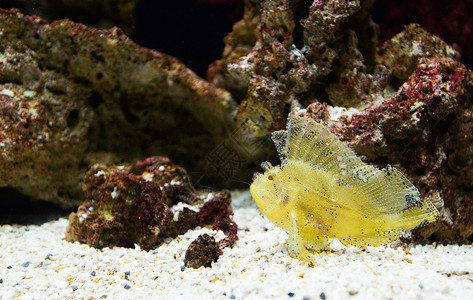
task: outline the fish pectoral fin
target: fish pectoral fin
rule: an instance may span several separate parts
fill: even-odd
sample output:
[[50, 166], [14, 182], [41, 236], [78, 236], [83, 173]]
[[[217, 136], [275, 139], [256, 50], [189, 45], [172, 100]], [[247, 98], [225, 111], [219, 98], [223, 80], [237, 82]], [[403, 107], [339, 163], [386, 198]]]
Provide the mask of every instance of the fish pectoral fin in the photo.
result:
[[[299, 227], [297, 223], [297, 218], [293, 218], [291, 232], [289, 233], [289, 237], [287, 241], [287, 250], [290, 256], [294, 258], [306, 261], [310, 263], [316, 264], [316, 262], [310, 258], [310, 253], [306, 246], [306, 243], [300, 234]], [[312, 244], [310, 248], [312, 250]]]
[[310, 257], [309, 252], [305, 247], [304, 241], [302, 240], [300, 236], [297, 232], [295, 233], [291, 231], [290, 235], [287, 242], [288, 246], [288, 252], [291, 257], [309, 262], [313, 262], [312, 261]]

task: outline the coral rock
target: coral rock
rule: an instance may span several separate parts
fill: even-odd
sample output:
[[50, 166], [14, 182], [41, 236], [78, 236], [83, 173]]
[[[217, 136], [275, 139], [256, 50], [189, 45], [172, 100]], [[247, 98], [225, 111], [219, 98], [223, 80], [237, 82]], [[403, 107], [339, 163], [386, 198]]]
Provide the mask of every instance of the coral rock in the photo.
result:
[[473, 36], [470, 31], [473, 27], [473, 19], [471, 13], [473, 10], [473, 2], [469, 0], [453, 0], [449, 1], [439, 0], [418, 0], [414, 2], [409, 0], [385, 0], [376, 2], [374, 9], [375, 20], [380, 26], [381, 40], [385, 40], [397, 34], [407, 24], [414, 22], [419, 24], [428, 31], [440, 37], [448, 43], [453, 43], [461, 49], [462, 61], [467, 67], [471, 69], [473, 65]]
[[[201, 79], [176, 59], [161, 53], [140, 47], [134, 43], [117, 28], [101, 31], [65, 20], [58, 21], [48, 24], [39, 17], [23, 15], [14, 9], [7, 11], [0, 8], [0, 187], [9, 187], [33, 198], [38, 198], [67, 207], [76, 207], [84, 197], [81, 187], [82, 177], [94, 163], [110, 164], [134, 161], [160, 153], [168, 155], [190, 170], [207, 174], [206, 182], [224, 182], [205, 158], [237, 128], [233, 120], [237, 107], [229, 93]], [[249, 175], [248, 169], [242, 166], [240, 171]]]
[[275, 130], [284, 128], [284, 119], [296, 101], [305, 106], [317, 100], [334, 106], [353, 107], [361, 109], [371, 106], [374, 102], [381, 103], [405, 82], [422, 60], [436, 56], [458, 59], [460, 53], [439, 38], [427, 32], [415, 24], [407, 26], [404, 31], [385, 43], [382, 48], [377, 49], [378, 35], [378, 28], [369, 15], [374, 0], [358, 1], [333, 0], [327, 1], [311, 1], [267, 0], [265, 1], [246, 1], [243, 19], [234, 25], [233, 32], [225, 38], [226, 45], [222, 59], [209, 66], [208, 77], [213, 83], [230, 91], [236, 100], [241, 100], [237, 120], [244, 125], [249, 133], [254, 136], [263, 136]]
[[218, 243], [222, 248], [233, 245], [237, 238], [237, 226], [231, 219], [233, 212], [231, 206], [231, 198], [229, 192], [213, 193], [202, 195], [195, 192], [184, 169], [173, 164], [167, 157], [152, 157], [142, 161], [138, 162], [131, 166], [121, 166], [107, 167], [96, 165], [88, 172], [84, 180], [84, 188], [88, 198], [78, 209], [77, 213], [71, 213], [69, 218], [70, 222], [66, 234], [66, 241], [78, 241], [97, 248], [120, 246], [131, 247], [137, 243], [142, 249], [147, 250], [157, 247], [168, 237], [174, 237], [198, 226], [207, 226], [215, 230], [222, 230], [228, 236]]
[[46, 19], [63, 19], [68, 18], [82, 23], [87, 22], [91, 25], [100, 28], [108, 28], [114, 26], [122, 28], [125, 32], [130, 33], [135, 25], [135, 7], [141, 1], [137, 0], [102, 0], [98, 1], [94, 0], [40, 0], [36, 1], [22, 0], [6, 0], [6, 7], [12, 7], [19, 8], [23, 13], [38, 15]]
[[211, 263], [217, 261], [219, 256], [221, 255], [221, 251], [218, 244], [213, 237], [207, 234], [203, 234], [191, 243], [186, 251], [184, 261], [186, 267], [190, 267], [196, 269], [202, 266], [207, 267], [211, 267]]
[[386, 42], [380, 50], [378, 61], [386, 66], [392, 71], [392, 75], [400, 82], [405, 82], [419, 64], [423, 58], [430, 58], [434, 56], [443, 56], [458, 60], [461, 55], [454, 48], [448, 45], [440, 38], [429, 33], [416, 24], [410, 24], [400, 33]]
[[209, 68], [208, 77], [213, 83], [230, 91], [236, 100], [242, 100], [237, 118], [238, 122], [245, 125], [249, 133], [255, 136], [265, 135], [274, 130], [284, 128], [284, 120], [296, 99], [305, 106], [315, 99], [327, 98], [330, 103], [338, 105], [360, 103], [378, 97], [388, 82], [389, 72], [380, 67], [375, 71], [383, 76], [371, 76], [368, 72], [374, 68], [374, 64], [377, 38], [377, 28], [369, 16], [369, 10], [373, 1], [305, 1], [267, 0], [265, 1], [246, 1], [243, 19], [234, 26], [233, 32], [229, 34], [225, 40], [226, 44], [222, 59], [215, 63]]

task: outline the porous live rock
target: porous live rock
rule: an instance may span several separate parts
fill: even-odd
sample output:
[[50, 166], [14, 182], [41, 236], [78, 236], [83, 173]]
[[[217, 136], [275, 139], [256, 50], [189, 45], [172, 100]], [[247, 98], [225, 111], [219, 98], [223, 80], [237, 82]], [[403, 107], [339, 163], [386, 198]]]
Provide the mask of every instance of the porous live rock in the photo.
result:
[[[377, 39], [377, 27], [370, 18], [369, 11], [373, 1], [299, 1], [279, 0], [253, 1], [247, 0], [245, 4], [244, 18], [235, 24], [232, 32], [225, 39], [225, 47], [222, 59], [209, 66], [208, 77], [213, 83], [229, 90], [241, 103], [237, 118], [241, 123], [246, 125], [249, 132], [255, 136], [262, 136], [274, 130], [284, 128], [286, 115], [296, 99], [305, 106], [317, 99], [323, 98], [333, 105], [352, 105], [378, 97], [389, 81], [384, 78], [390, 73], [382, 67], [375, 68], [374, 64]], [[373, 70], [383, 76], [370, 76]]]
[[428, 58], [435, 55], [458, 59], [459, 53], [440, 39], [427, 32], [417, 25], [410, 25], [401, 33], [378, 50], [378, 26], [371, 20], [370, 11], [374, 1], [370, 0], [353, 1], [347, 0], [312, 1], [282, 0], [248, 1], [246, 3], [243, 19], [235, 24], [232, 32], [225, 39], [225, 47], [222, 58], [209, 67], [207, 76], [210, 81], [230, 91], [236, 100], [241, 101], [237, 117], [238, 121], [245, 125], [248, 132], [255, 136], [263, 136], [275, 130], [284, 128], [287, 115], [297, 101], [305, 107], [316, 100], [334, 106], [352, 107], [363, 109], [375, 103], [380, 103], [395, 92], [400, 85], [405, 82], [423, 58]]
[[237, 238], [237, 226], [231, 219], [233, 212], [231, 205], [231, 197], [229, 192], [209, 193], [200, 194], [195, 191], [186, 172], [182, 167], [175, 165], [167, 157], [153, 157], [138, 162], [131, 166], [121, 166], [105, 167], [97, 164], [88, 172], [84, 180], [84, 189], [88, 199], [79, 207], [76, 213], [71, 213], [65, 239], [72, 242], [77, 241], [98, 248], [119, 246], [126, 247], [132, 247], [137, 243], [143, 250], [150, 250], [160, 245], [166, 237], [174, 237], [198, 226], [202, 227], [206, 226], [214, 230], [222, 230], [227, 236], [216, 244], [220, 247], [232, 247]]
[[443, 56], [458, 60], [460, 56], [459, 52], [452, 47], [448, 45], [440, 38], [427, 32], [423, 28], [416, 24], [410, 24], [405, 27], [403, 31], [388, 41], [380, 48], [379, 53], [378, 62], [384, 65], [391, 70], [394, 78], [401, 83], [405, 82], [419, 64], [423, 58], [429, 58], [435, 56]]
[[441, 216], [439, 221], [414, 231], [412, 236], [415, 241], [426, 242], [470, 243], [473, 238], [473, 106], [471, 94], [473, 94], [473, 72], [460, 63], [444, 56], [435, 56], [429, 59], [423, 59], [414, 72], [393, 97], [387, 99], [381, 103], [375, 103], [362, 110], [340, 108], [317, 102], [309, 105], [306, 110], [299, 111], [300, 115], [313, 118], [322, 122], [335, 134], [349, 145], [368, 162], [383, 165], [390, 164], [400, 168], [420, 191], [422, 197], [429, 197], [440, 210]]
[[473, 10], [473, 2], [469, 0], [453, 0], [449, 1], [439, 0], [418, 0], [414, 2], [409, 0], [386, 0], [376, 2], [374, 8], [374, 16], [375, 20], [380, 27], [380, 39], [384, 41], [399, 33], [405, 25], [414, 22], [419, 24], [428, 31], [440, 37], [448, 43], [454, 43], [461, 51], [461, 61], [467, 68], [471, 69], [473, 65], [473, 36], [470, 31], [473, 27], [473, 19], [471, 13]]
[[[45, 200], [67, 207], [77, 206], [84, 198], [80, 183], [85, 173], [94, 163], [109, 164], [131, 162], [158, 154], [169, 156], [189, 170], [196, 180], [206, 174], [202, 184], [212, 182], [218, 185], [229, 179], [216, 171], [221, 154], [217, 158], [205, 159], [226, 139], [233, 137], [237, 128], [233, 119], [237, 108], [230, 94], [198, 77], [175, 58], [136, 45], [117, 28], [101, 31], [65, 20], [58, 21], [48, 24], [39, 17], [22, 15], [18, 10], [0, 10], [0, 187], [8, 187], [28, 196]], [[242, 156], [240, 148], [232, 147], [222, 154], [233, 156], [238, 165], [231, 166], [230, 175], [249, 177], [252, 172], [247, 166], [258, 159], [255, 154]], [[242, 138], [237, 142], [244, 147], [251, 139]]]
[[191, 243], [186, 251], [184, 261], [186, 267], [190, 267], [196, 269], [203, 266], [206, 267], [211, 267], [211, 262], [216, 262], [221, 254], [221, 250], [215, 240], [215, 238], [207, 234], [201, 235]]

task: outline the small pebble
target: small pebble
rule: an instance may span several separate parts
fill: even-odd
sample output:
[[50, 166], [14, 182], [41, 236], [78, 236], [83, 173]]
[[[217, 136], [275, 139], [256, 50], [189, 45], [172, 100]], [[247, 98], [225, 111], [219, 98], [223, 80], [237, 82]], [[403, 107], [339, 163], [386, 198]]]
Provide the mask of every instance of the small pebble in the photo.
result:
[[287, 295], [290, 297], [293, 297], [295, 294], [296, 293], [290, 292], [289, 291]]
[[92, 276], [96, 276], [96, 271], [93, 271], [89, 274]]
[[13, 97], [14, 95], [13, 91], [6, 89], [2, 89], [4, 90], [0, 91], [0, 94], [7, 95], [5, 96]]
[[130, 285], [126, 284], [124, 286], [125, 289], [129, 289], [132, 287]]
[[319, 296], [321, 300], [326, 300], [326, 296], [324, 292], [321, 292]]
[[29, 261], [27, 261], [23, 263], [22, 264], [23, 267], [28, 267], [29, 266], [31, 262]]

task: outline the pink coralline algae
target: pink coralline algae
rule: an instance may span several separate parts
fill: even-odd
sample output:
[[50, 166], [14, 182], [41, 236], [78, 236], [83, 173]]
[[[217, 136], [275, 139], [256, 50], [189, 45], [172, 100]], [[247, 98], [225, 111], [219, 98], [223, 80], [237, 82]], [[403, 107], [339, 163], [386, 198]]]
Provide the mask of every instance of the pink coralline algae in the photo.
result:
[[152, 157], [142, 161], [138, 162], [131, 166], [119, 166], [107, 167], [96, 165], [87, 173], [84, 182], [84, 189], [87, 196], [86, 200], [78, 209], [77, 213], [71, 213], [65, 239], [72, 242], [77, 241], [98, 248], [119, 246], [132, 248], [135, 243], [145, 250], [149, 250], [158, 247], [166, 237], [174, 237], [198, 226], [206, 226], [214, 230], [222, 230], [227, 236], [217, 243], [220, 250], [226, 247], [232, 247], [237, 238], [237, 226], [231, 219], [233, 212], [231, 206], [231, 195], [227, 192], [200, 194], [194, 190], [184, 169], [173, 164], [167, 157]]
[[392, 71], [393, 79], [401, 83], [406, 81], [420, 63], [422, 59], [438, 56], [445, 56], [453, 59], [458, 60], [460, 56], [459, 52], [452, 47], [448, 45], [440, 38], [429, 33], [416, 24], [411, 24], [405, 27], [403, 31], [384, 43], [384, 44], [379, 50], [379, 62], [384, 65]]

